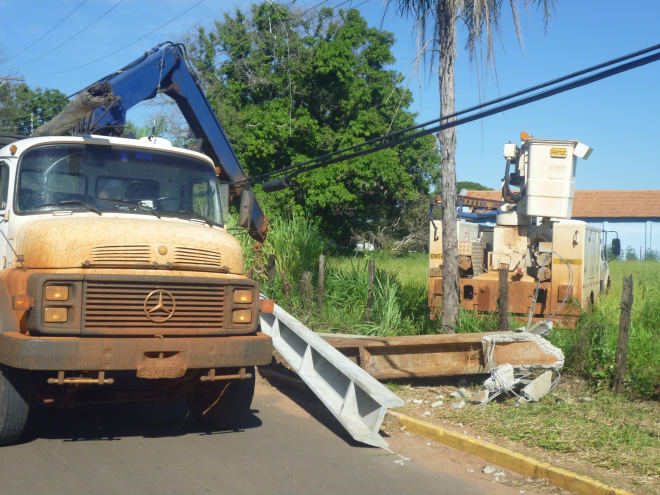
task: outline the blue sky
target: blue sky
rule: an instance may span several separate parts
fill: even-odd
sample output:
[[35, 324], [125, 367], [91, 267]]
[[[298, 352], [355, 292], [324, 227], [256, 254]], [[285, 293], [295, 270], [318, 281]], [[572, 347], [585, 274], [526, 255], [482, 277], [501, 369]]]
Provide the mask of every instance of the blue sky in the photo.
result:
[[[589, 160], [578, 164], [576, 187], [580, 189], [660, 189], [660, 155], [656, 149], [660, 142], [660, 61], [576, 90], [459, 127], [457, 137], [457, 180], [467, 180], [498, 188], [504, 172], [503, 145], [507, 142], [517, 142], [521, 131], [526, 131], [538, 138], [577, 139], [595, 149]], [[5, 21], [0, 39], [5, 58], [14, 57], [0, 66], [0, 75], [22, 75], [30, 86], [55, 88], [69, 94], [132, 61], [146, 49], [193, 28], [198, 23], [205, 24], [240, 5], [246, 7], [250, 2], [219, 2], [212, 0], [84, 0], [32, 1], [0, 0], [0, 7]], [[456, 109], [477, 105], [480, 96], [490, 99], [599, 63], [660, 42], [660, 2], [650, 1], [627, 4], [613, 1], [559, 0], [546, 34], [540, 16], [532, 5], [529, 14], [521, 6], [520, 14], [524, 37], [524, 52], [519, 48], [509, 12], [505, 11], [495, 49], [497, 72], [489, 71], [481, 81], [466, 52], [459, 50], [456, 72]], [[383, 21], [383, 3], [379, 0], [370, 0], [359, 7], [370, 24], [396, 33], [397, 42], [393, 50], [397, 59], [394, 68], [402, 72], [407, 70], [416, 53], [411, 23], [398, 19], [390, 12]], [[412, 110], [419, 113], [419, 123], [436, 118], [439, 112], [437, 85], [427, 71], [409, 82], [416, 98]], [[46, 34], [59, 21], [78, 7], [63, 25]], [[318, 4], [320, 0], [295, 3], [306, 8]], [[134, 112], [133, 121], [144, 117], [144, 111]], [[323, 5], [335, 6], [344, 0], [330, 0]], [[160, 27], [187, 10], [191, 9], [166, 26]], [[67, 42], [70, 38], [94, 22], [91, 26]]]

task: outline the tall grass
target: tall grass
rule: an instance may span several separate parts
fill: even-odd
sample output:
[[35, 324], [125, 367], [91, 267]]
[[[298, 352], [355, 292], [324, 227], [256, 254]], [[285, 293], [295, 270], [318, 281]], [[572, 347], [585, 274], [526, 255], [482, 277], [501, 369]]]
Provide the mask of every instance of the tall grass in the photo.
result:
[[597, 388], [609, 388], [614, 378], [623, 275], [633, 274], [634, 290], [634, 300], [631, 315], [629, 334], [626, 385], [630, 391], [646, 396], [660, 397], [660, 263], [651, 261], [614, 262], [611, 266], [612, 288], [607, 296], [601, 299], [591, 312], [583, 312], [575, 329], [555, 329], [550, 336], [550, 340], [565, 352], [567, 367], [588, 376]]
[[276, 257], [276, 267], [279, 272], [284, 271], [291, 280], [297, 281], [301, 279], [303, 272], [307, 271], [318, 272], [319, 260], [320, 255], [324, 253], [325, 242], [315, 221], [301, 214], [293, 212], [288, 217], [276, 217], [271, 223], [265, 247], [269, 253], [274, 253]]
[[374, 259], [376, 266], [389, 272], [396, 273], [399, 279], [402, 283], [413, 282], [417, 284], [424, 285], [428, 284], [429, 264], [428, 253], [406, 253], [396, 256], [394, 256], [384, 251], [367, 251], [358, 253], [354, 256], [333, 257], [333, 263], [338, 269], [347, 268], [359, 260]]
[[[304, 271], [318, 272], [319, 260], [320, 255], [324, 253], [325, 241], [319, 231], [317, 223], [305, 215], [294, 212], [284, 217], [276, 217], [270, 219], [268, 235], [262, 247], [260, 259], [257, 258], [254, 249], [254, 240], [244, 234], [238, 237], [240, 243], [243, 250], [245, 270], [246, 274], [255, 267], [260, 273], [254, 274], [264, 283], [266, 274], [260, 270], [266, 265], [269, 254], [275, 254], [277, 273], [284, 271], [291, 281], [299, 281]], [[236, 218], [230, 218], [229, 227], [236, 227]]]
[[398, 272], [386, 270], [376, 267], [373, 289], [373, 303], [370, 321], [366, 321], [366, 306], [368, 295], [368, 260], [356, 259], [348, 265], [338, 266], [331, 262], [328, 268], [325, 287], [328, 305], [336, 309], [341, 307], [350, 318], [352, 324], [351, 333], [355, 333], [380, 336], [409, 335], [433, 332], [435, 325], [430, 319], [426, 296], [428, 285], [415, 282], [402, 283], [399, 279]]

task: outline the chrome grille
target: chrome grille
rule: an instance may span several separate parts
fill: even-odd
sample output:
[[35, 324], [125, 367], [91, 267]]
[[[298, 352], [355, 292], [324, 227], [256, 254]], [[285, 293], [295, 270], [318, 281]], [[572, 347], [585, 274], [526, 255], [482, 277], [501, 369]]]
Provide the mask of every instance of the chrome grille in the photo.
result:
[[195, 248], [181, 247], [174, 247], [174, 263], [177, 264], [205, 265], [218, 266], [218, 267], [222, 266], [221, 261], [221, 253], [219, 252]]
[[151, 256], [151, 248], [147, 245], [123, 245], [119, 246], [98, 246], [93, 248], [92, 259], [92, 263], [149, 263], [152, 261]]
[[[83, 323], [83, 333], [91, 334], [118, 333], [143, 334], [169, 334], [206, 333], [221, 332], [223, 328], [225, 308], [225, 286], [169, 283], [155, 283], [124, 280], [120, 281], [85, 281], [84, 286]], [[176, 303], [175, 311], [171, 318], [163, 322], [155, 322], [149, 319], [144, 310], [146, 298], [154, 291], [159, 289], [171, 293]], [[157, 301], [150, 298], [148, 309]]]

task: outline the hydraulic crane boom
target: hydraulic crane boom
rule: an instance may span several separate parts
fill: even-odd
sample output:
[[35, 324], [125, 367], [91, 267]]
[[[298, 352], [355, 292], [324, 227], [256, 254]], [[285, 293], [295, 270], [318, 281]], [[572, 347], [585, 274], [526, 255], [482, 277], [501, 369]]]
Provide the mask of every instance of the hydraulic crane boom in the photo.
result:
[[241, 226], [247, 227], [251, 236], [261, 243], [266, 238], [267, 220], [247, 181], [247, 177], [225, 133], [201, 87], [199, 79], [187, 62], [184, 45], [166, 42], [148, 51], [141, 57], [125, 67], [97, 81], [110, 83], [115, 97], [111, 103], [99, 107], [89, 113], [73, 130], [74, 134], [120, 135], [125, 124], [127, 111], [142, 101], [154, 98], [159, 93], [163, 93], [175, 101], [196, 138], [201, 139], [201, 151], [212, 159], [218, 169], [220, 181], [229, 183], [231, 201], [242, 210], [243, 222]]

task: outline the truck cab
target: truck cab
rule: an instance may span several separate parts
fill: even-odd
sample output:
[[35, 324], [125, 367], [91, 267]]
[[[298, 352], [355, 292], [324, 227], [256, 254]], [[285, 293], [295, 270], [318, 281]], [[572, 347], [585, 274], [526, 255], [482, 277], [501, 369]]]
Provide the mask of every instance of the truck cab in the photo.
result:
[[[244, 276], [242, 250], [237, 240], [226, 230], [227, 192], [218, 183], [214, 162], [205, 155], [159, 142], [93, 135], [27, 138], [0, 149], [0, 327], [0, 408], [7, 412], [0, 422], [0, 444], [11, 443], [20, 438], [31, 402], [68, 406], [109, 395], [102, 400], [176, 400], [187, 396], [196, 419], [214, 428], [232, 427], [248, 413], [254, 389], [254, 366], [271, 362], [272, 346], [270, 339], [259, 332], [260, 297], [257, 283]], [[135, 389], [116, 391], [115, 377], [127, 374], [144, 383]]]

